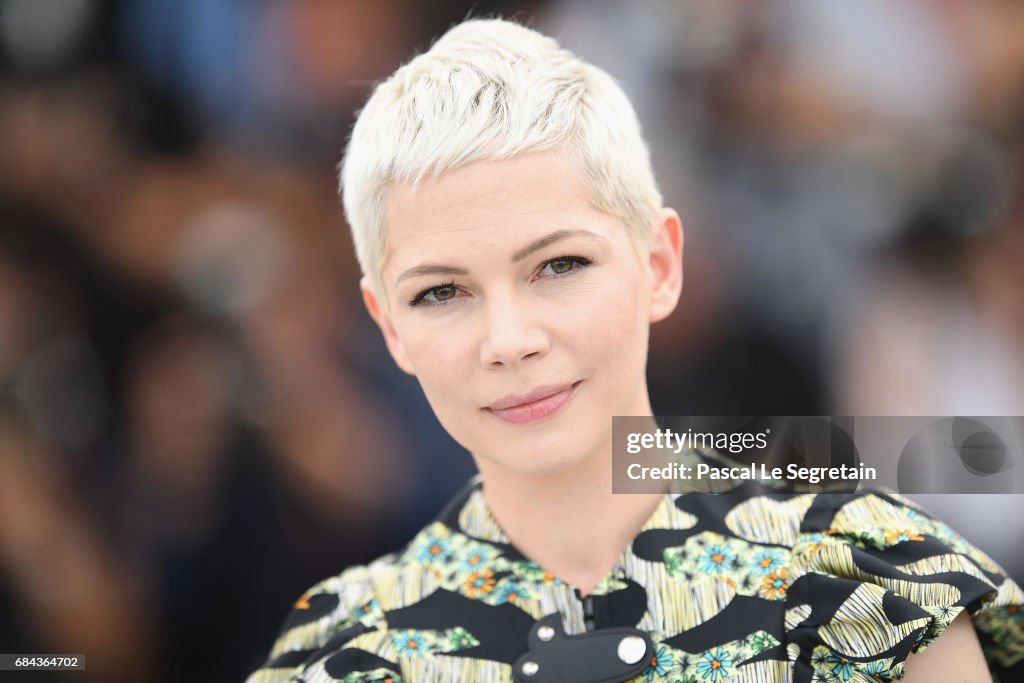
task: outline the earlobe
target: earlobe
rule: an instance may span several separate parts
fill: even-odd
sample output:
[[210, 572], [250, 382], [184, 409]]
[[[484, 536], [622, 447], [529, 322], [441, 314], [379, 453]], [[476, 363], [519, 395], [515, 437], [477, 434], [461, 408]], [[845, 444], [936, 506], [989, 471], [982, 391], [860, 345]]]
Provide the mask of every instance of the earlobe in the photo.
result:
[[375, 291], [368, 276], [364, 276], [360, 282], [360, 288], [365, 306], [370, 315], [381, 331], [390, 354], [400, 369], [408, 374], [415, 376], [414, 370], [398, 337], [386, 305], [382, 305], [382, 301]]
[[651, 293], [650, 322], [657, 322], [668, 317], [676, 307], [681, 293], [683, 278], [682, 260], [683, 248], [683, 232], [680, 218], [673, 209], [663, 208], [657, 214], [655, 230], [652, 236], [650, 247], [649, 263], [653, 280]]

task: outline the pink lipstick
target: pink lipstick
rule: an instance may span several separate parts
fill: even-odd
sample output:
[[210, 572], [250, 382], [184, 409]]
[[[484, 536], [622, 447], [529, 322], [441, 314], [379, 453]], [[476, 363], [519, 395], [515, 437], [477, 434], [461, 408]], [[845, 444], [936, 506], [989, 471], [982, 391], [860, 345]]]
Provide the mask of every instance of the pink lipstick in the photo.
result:
[[572, 384], [548, 385], [538, 387], [524, 394], [518, 394], [508, 395], [483, 409], [505, 421], [514, 424], [525, 424], [535, 422], [546, 418], [556, 413], [571, 399], [580, 383], [579, 381]]

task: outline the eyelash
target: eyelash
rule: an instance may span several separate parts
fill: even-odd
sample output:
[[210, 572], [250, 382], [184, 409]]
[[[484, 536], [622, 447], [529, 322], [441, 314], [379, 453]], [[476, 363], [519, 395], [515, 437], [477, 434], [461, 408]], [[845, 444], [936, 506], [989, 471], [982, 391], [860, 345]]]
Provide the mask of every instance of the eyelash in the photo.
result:
[[[570, 275], [576, 272], [580, 269], [591, 265], [592, 261], [584, 257], [569, 255], [564, 255], [549, 259], [543, 262], [537, 272], [542, 271], [554, 262], [563, 261], [568, 261], [572, 262], [573, 268], [564, 273], [553, 273], [552, 277], [558, 278]], [[408, 302], [409, 307], [426, 306], [434, 307], [447, 305], [452, 299], [434, 302], [425, 302], [425, 297], [431, 293], [437, 290], [456, 286], [453, 280], [424, 289], [420, 292]], [[577, 264], [580, 268], [576, 268]]]

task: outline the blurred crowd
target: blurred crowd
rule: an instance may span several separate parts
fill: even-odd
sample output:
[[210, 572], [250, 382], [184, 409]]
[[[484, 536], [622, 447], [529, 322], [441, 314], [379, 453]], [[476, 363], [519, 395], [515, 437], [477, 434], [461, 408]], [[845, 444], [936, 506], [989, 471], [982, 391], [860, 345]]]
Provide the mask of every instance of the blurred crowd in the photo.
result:
[[[536, 26], [619, 79], [639, 110], [666, 202], [681, 212], [686, 230], [685, 287], [678, 314], [653, 328], [649, 376], [653, 405], [660, 414], [1024, 415], [1024, 5], [1016, 0], [861, 0], [857, 2], [710, 0], [476, 2], [388, 0], [0, 0], [0, 652], [85, 652], [88, 670], [77, 681], [240, 681], [263, 657], [291, 602], [313, 582], [400, 546], [473, 473], [470, 458], [438, 426], [414, 381], [394, 368], [357, 296], [358, 271], [337, 197], [335, 168], [355, 113], [375, 83], [466, 15], [501, 14]], [[1024, 534], [1024, 512], [1018, 496], [972, 506], [982, 527], [1000, 515], [998, 535], [969, 536], [1021, 579], [1024, 559], [1007, 534]], [[39, 673], [33, 682], [71, 680], [68, 675]]]

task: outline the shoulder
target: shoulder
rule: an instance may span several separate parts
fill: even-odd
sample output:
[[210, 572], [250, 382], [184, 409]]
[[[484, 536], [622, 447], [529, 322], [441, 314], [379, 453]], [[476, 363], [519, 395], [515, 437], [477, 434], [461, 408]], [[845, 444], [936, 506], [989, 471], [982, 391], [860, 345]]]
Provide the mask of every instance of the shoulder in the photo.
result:
[[[362, 635], [379, 629], [385, 618], [378, 598], [379, 586], [394, 583], [393, 578], [400, 570], [404, 549], [381, 557], [366, 565], [353, 566], [336, 575], [323, 580], [306, 590], [291, 607], [265, 661], [248, 679], [248, 683], [267, 683], [302, 679], [298, 676], [311, 664]], [[364, 660], [359, 666], [368, 671], [381, 670], [380, 680], [385, 680], [390, 662]]]
[[1024, 657], [1024, 641], [1020, 616], [1024, 595], [1018, 585], [982, 551], [913, 502], [892, 492], [870, 490], [838, 494], [817, 493], [804, 515], [792, 550], [786, 624], [790, 642], [799, 654], [797, 663], [822, 674], [841, 665], [866, 674], [899, 677], [907, 657], [931, 645], [961, 613], [971, 617], [989, 662], [996, 668], [1017, 665]]
[[265, 662], [250, 677], [247, 683], [271, 683], [308, 680], [383, 681], [400, 682], [399, 667], [393, 655], [403, 644], [389, 641], [390, 623], [396, 613], [434, 593], [441, 582], [437, 564], [450, 560], [454, 546], [466, 544], [461, 534], [453, 532], [453, 521], [465, 516], [464, 506], [479, 489], [479, 481], [471, 480], [456, 496], [436, 520], [425, 527], [404, 547], [364, 565], [354, 566], [311, 587], [301, 595], [291, 608]]
[[[473, 540], [439, 520], [422, 529], [405, 547], [363, 566], [352, 567], [311, 587], [293, 604], [265, 663], [249, 677], [247, 683], [272, 683], [337, 680], [347, 683], [402, 683], [403, 665], [432, 654], [457, 652], [479, 645], [460, 625], [450, 625], [441, 629], [423, 625], [452, 619], [444, 614], [463, 605], [451, 599], [460, 590], [471, 593], [473, 580], [482, 583], [481, 593], [494, 587], [493, 571], [487, 567], [498, 552], [489, 543]], [[475, 575], [470, 567], [478, 564], [482, 568]]]

